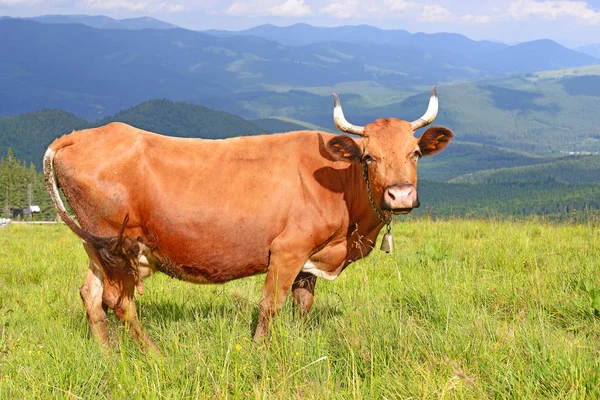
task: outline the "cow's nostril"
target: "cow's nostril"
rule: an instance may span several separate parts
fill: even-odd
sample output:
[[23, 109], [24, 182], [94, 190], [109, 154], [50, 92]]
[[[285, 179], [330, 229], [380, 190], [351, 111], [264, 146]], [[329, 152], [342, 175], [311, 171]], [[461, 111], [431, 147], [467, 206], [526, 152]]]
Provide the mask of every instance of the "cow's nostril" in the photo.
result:
[[387, 193], [390, 198], [392, 201], [396, 199], [396, 198], [393, 193], [389, 190], [388, 189]]

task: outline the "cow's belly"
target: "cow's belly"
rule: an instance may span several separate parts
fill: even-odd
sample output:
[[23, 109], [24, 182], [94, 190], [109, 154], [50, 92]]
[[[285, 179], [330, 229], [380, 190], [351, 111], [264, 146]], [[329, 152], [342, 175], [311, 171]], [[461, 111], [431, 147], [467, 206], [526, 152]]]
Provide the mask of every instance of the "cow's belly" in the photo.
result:
[[222, 283], [241, 278], [257, 274], [266, 272], [268, 265], [268, 256], [260, 260], [244, 260], [231, 264], [231, 257], [224, 257], [224, 260], [212, 260], [204, 258], [187, 262], [183, 262], [175, 261], [159, 250], [154, 250], [152, 253], [140, 256], [138, 271], [141, 279], [145, 278], [156, 271], [162, 272], [174, 278], [200, 284]]
[[253, 236], [249, 234], [238, 236], [231, 236], [217, 230], [203, 229], [168, 235], [153, 235], [156, 239], [159, 270], [175, 278], [197, 283], [221, 283], [257, 274], [266, 272], [269, 261], [269, 247], [266, 239], [257, 233]]

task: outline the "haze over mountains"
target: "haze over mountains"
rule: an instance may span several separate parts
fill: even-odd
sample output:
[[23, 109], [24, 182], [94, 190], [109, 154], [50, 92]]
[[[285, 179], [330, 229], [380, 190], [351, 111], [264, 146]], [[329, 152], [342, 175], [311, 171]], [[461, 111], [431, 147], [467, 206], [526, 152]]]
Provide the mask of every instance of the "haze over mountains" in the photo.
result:
[[[395, 117], [410, 120], [421, 116], [431, 85], [439, 84], [441, 108], [437, 123], [449, 125], [460, 133], [459, 140], [540, 153], [557, 153], [563, 151], [600, 151], [600, 114], [588, 111], [600, 108], [600, 69], [591, 65], [600, 64], [600, 59], [565, 48], [547, 39], [513, 45], [473, 40], [458, 34], [414, 34], [401, 30], [383, 30], [364, 25], [333, 28], [322, 28], [299, 24], [283, 28], [267, 25], [240, 32], [210, 31], [206, 33], [176, 28], [151, 19], [113, 20], [107, 17], [71, 16], [45, 16], [32, 19], [0, 19], [0, 36], [12, 39], [0, 41], [0, 115], [15, 115], [47, 108], [63, 109], [89, 121], [95, 121], [142, 102], [158, 98], [184, 101], [230, 112], [247, 119], [282, 118], [288, 123], [273, 119], [263, 122], [272, 130], [277, 127], [304, 126], [333, 129], [331, 117], [331, 91], [340, 94], [347, 115], [354, 123], [365, 124], [382, 117]], [[549, 74], [535, 71], [562, 69]], [[124, 24], [128, 29], [112, 29]]]
[[[475, 42], [463, 36], [451, 34], [430, 35], [378, 30], [366, 27], [354, 27], [360, 31], [365, 29], [378, 35], [405, 36], [404, 41], [385, 42], [382, 38], [358, 42], [324, 41], [302, 45], [285, 45], [255, 36], [220, 37], [182, 29], [143, 29], [139, 30], [99, 29], [80, 24], [44, 23], [19, 19], [2, 19], [0, 23], [0, 36], [12, 39], [0, 41], [0, 115], [12, 115], [48, 107], [62, 108], [88, 119], [97, 119], [151, 98], [167, 98], [192, 102], [237, 112], [231, 101], [239, 106], [258, 93], [267, 95], [292, 89], [348, 84], [357, 87], [356, 82], [366, 82], [369, 86], [406, 93], [419, 93], [432, 85], [542, 70], [583, 66], [600, 63], [596, 58], [567, 49], [552, 41], [539, 41], [510, 46], [489, 42]], [[348, 28], [318, 28], [307, 26], [292, 26], [281, 30], [278, 36], [283, 42], [287, 32], [308, 31], [307, 37], [322, 35], [323, 29], [344, 33]]]

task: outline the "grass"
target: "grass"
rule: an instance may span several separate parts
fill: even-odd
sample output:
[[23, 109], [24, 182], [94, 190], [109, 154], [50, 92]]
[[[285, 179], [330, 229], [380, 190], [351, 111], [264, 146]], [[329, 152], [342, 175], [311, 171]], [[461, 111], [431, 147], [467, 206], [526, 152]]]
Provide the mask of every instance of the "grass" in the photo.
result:
[[143, 354], [111, 315], [109, 326], [116, 348], [103, 353], [91, 338], [78, 293], [86, 268], [86, 257], [76, 237], [63, 226], [13, 226], [0, 230], [0, 398], [10, 398], [282, 398], [313, 399], [334, 398], [495, 398], [518, 399], [546, 398], [577, 399], [600, 397], [600, 318], [595, 316], [591, 298], [599, 290], [600, 240], [597, 226], [474, 220], [410, 220], [394, 226], [396, 252], [390, 255], [376, 251], [365, 260], [352, 265], [334, 282], [318, 281], [313, 309], [305, 320], [299, 319], [289, 303], [274, 322], [270, 339], [260, 347], [251, 342], [263, 275], [218, 286], [196, 286], [158, 275], [145, 282], [145, 294], [137, 299], [142, 322], [164, 355], [160, 357]]

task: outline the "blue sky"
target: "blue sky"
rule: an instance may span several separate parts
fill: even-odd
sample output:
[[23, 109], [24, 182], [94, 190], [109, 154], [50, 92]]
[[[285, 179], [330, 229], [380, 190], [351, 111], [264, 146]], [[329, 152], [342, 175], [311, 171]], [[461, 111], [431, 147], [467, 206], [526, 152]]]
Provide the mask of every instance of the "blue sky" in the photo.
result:
[[412, 32], [455, 32], [464, 34], [474, 39], [486, 39], [512, 43], [548, 37], [570, 47], [592, 43], [600, 43], [600, 0], [462, 0], [256, 0], [252, 1], [230, 0], [176, 0], [172, 1], [162, 0], [0, 0], [0, 15], [17, 16], [32, 16], [46, 14], [75, 14], [106, 15], [116, 18], [150, 16], [194, 30], [217, 29], [239, 30], [265, 23], [270, 23], [281, 26], [301, 22], [322, 26], [331, 26], [367, 24], [387, 29], [405, 29]]

